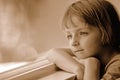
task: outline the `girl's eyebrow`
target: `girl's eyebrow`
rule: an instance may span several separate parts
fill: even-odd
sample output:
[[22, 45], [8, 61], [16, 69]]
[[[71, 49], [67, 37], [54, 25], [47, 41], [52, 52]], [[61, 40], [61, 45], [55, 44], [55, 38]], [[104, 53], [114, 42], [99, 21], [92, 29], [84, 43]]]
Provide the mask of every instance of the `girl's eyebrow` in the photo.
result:
[[[90, 28], [86, 27], [82, 27], [84, 28], [80, 28], [75, 31], [87, 30]], [[66, 33], [70, 33], [71, 31], [68, 29], [65, 30]]]
[[70, 31], [65, 31], [65, 33], [70, 34]]

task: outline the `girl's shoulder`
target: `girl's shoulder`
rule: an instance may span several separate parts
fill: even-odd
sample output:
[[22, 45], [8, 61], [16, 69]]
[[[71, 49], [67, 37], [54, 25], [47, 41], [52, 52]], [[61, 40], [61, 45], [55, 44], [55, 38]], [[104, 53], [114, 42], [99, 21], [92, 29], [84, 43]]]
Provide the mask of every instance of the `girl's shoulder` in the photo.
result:
[[[115, 55], [111, 60], [110, 60], [106, 66], [105, 70], [106, 69], [107, 70], [111, 65], [115, 65], [119, 63], [120, 63], [120, 54]], [[120, 65], [119, 64], [119, 66], [120, 66]]]
[[106, 66], [105, 71], [105, 73], [103, 77], [103, 80], [115, 80], [119, 78], [120, 80], [120, 54], [116, 54], [118, 55], [114, 56]]

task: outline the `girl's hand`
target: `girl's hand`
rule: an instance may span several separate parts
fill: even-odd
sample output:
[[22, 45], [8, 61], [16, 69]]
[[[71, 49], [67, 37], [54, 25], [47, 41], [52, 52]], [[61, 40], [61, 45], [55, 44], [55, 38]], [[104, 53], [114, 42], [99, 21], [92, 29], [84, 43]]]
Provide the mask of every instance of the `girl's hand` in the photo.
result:
[[99, 80], [99, 73], [100, 67], [100, 63], [98, 59], [93, 57], [88, 57], [90, 58], [82, 59], [78, 60], [77, 58], [73, 58], [76, 60], [80, 63], [83, 64], [85, 69], [84, 70], [84, 76], [83, 80]]
[[85, 67], [84, 80], [99, 80], [99, 76], [100, 72], [99, 74], [100, 68], [100, 63], [98, 59], [93, 57], [89, 57], [91, 58], [87, 58], [85, 61]]

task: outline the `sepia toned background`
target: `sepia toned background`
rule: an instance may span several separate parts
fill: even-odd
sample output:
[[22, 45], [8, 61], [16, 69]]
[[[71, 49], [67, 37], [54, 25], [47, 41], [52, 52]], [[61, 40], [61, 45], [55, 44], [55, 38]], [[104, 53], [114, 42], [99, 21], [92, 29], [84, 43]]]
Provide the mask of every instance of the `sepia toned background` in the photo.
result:
[[[66, 47], [68, 46], [67, 39], [66, 39], [61, 27], [62, 18], [66, 9], [67, 9], [68, 5], [75, 1], [76, 0], [0, 0], [0, 45], [1, 43], [0, 47], [5, 47], [10, 48], [16, 46], [17, 44], [26, 43], [34, 47], [38, 52], [42, 52], [54, 47]], [[120, 0], [107, 0], [113, 3], [117, 9], [117, 10], [120, 15], [120, 4], [119, 6]]]

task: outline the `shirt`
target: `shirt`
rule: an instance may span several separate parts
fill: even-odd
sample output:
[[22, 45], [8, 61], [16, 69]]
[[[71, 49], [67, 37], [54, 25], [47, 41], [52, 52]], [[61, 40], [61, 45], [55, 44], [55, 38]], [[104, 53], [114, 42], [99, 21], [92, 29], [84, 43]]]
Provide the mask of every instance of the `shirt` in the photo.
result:
[[100, 80], [120, 80], [120, 54], [119, 54], [115, 56], [114, 56], [106, 66], [105, 69], [105, 74], [104, 74], [102, 79]]

